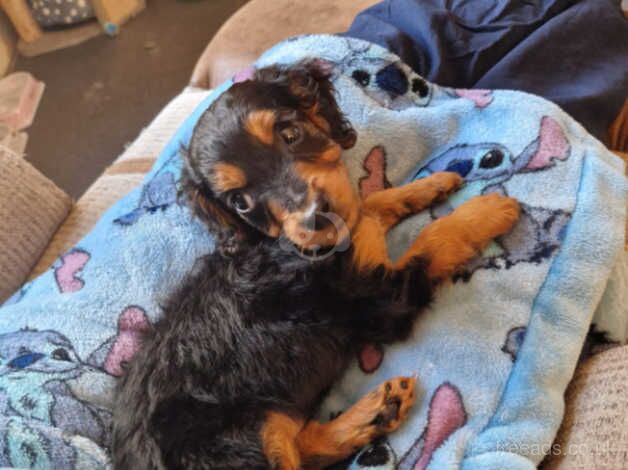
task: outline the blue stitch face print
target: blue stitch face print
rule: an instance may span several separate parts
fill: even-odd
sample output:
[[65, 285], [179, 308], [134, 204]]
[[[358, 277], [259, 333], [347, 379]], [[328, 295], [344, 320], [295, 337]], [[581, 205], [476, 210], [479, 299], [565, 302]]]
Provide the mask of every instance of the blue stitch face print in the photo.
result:
[[[439, 171], [450, 171], [458, 173], [465, 178], [465, 186], [446, 202], [431, 209], [432, 218], [442, 217], [467, 200], [478, 195], [496, 192], [507, 195], [504, 183], [516, 174], [541, 171], [554, 167], [557, 161], [567, 160], [570, 154], [570, 146], [559, 124], [551, 118], [545, 116], [541, 121], [539, 136], [529, 144], [525, 148], [519, 155], [515, 155], [503, 145], [495, 143], [463, 144], [452, 147], [420, 169], [414, 178], [420, 178]], [[467, 265], [466, 270], [458, 276], [467, 281], [476, 270], [481, 268], [490, 269], [509, 268], [520, 262], [539, 263], [548, 258], [559, 248], [571, 215], [564, 211], [535, 207], [522, 203], [520, 220], [511, 232], [491, 244], [482, 257], [473, 261]]]
[[371, 52], [371, 44], [357, 44], [348, 40], [345, 45], [350, 52], [337, 64], [341, 73], [352, 78], [356, 84], [360, 86], [363, 92], [381, 105], [391, 109], [399, 110], [417, 106], [428, 106], [432, 93], [431, 86], [421, 77], [397, 58], [382, 57], [380, 53], [375, 55]]
[[423, 177], [435, 172], [444, 171], [451, 171], [462, 175], [467, 183], [479, 180], [498, 179], [503, 180], [515, 173], [523, 162], [519, 163], [504, 146], [494, 143], [485, 143], [473, 145], [458, 145], [450, 149], [421, 169], [416, 177]]
[[499, 184], [511, 178], [514, 174], [522, 172], [542, 171], [551, 168], [556, 165], [556, 160], [566, 160], [570, 153], [570, 146], [560, 125], [553, 119], [545, 116], [541, 121], [539, 136], [527, 146], [519, 155], [515, 156], [503, 145], [496, 143], [483, 143], [472, 145], [463, 144], [454, 146], [428, 163], [416, 173], [415, 178], [422, 177], [438, 171], [455, 171], [465, 178], [466, 183], [478, 181], [489, 181], [491, 185]]
[[70, 342], [63, 336], [53, 331], [41, 331], [23, 330], [0, 335], [0, 376], [12, 375], [13, 381], [23, 374], [33, 373], [47, 374], [47, 381], [51, 378], [67, 379], [76, 376], [76, 372], [82, 365]]
[[121, 225], [133, 225], [143, 215], [149, 213], [153, 213], [158, 210], [163, 210], [177, 201], [177, 189], [174, 174], [168, 171], [158, 174], [144, 186], [139, 200], [138, 207], [129, 213], [122, 216], [114, 220], [114, 223]]
[[[2, 416], [15, 417], [13, 427], [7, 427], [3, 452], [4, 459], [8, 459], [13, 466], [23, 464], [22, 459], [29, 458], [33, 464], [48, 461], [52, 462], [52, 466], [67, 465], [72, 450], [61, 442], [59, 448], [49, 449], [45, 446], [40, 448], [50, 437], [43, 436], [36, 428], [50, 430], [49, 426], [58, 427], [68, 433], [83, 436], [100, 445], [107, 446], [110, 415], [108, 411], [79, 400], [73, 392], [70, 383], [85, 373], [92, 373], [96, 371], [82, 362], [70, 341], [64, 335], [52, 330], [41, 331], [26, 329], [0, 335], [0, 405]], [[10, 432], [15, 427], [15, 433]], [[31, 451], [25, 452], [25, 447]]]

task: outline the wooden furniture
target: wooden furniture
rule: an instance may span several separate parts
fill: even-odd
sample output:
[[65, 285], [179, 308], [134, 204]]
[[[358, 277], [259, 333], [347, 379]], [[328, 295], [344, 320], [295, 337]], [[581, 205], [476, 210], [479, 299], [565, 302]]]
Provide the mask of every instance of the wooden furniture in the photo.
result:
[[121, 25], [144, 9], [146, 5], [145, 0], [90, 0], [96, 13], [96, 19], [67, 29], [55, 31], [44, 31], [34, 19], [29, 6], [26, 0], [0, 0], [0, 5], [4, 10], [11, 21], [19, 37], [18, 50], [21, 54], [28, 57], [37, 55], [54, 50], [78, 44], [104, 32], [109, 35], [114, 35], [118, 33]]

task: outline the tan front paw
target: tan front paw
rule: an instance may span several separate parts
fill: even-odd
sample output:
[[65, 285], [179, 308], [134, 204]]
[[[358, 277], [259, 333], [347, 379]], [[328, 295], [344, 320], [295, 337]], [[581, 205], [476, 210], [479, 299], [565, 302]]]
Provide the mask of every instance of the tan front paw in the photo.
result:
[[458, 173], [452, 172], [437, 172], [426, 178], [428, 178], [436, 193], [435, 202], [443, 201], [451, 194], [460, 188], [463, 184], [464, 180]]
[[492, 193], [480, 196], [473, 198], [459, 206], [456, 210], [466, 223], [465, 225], [473, 243], [483, 245], [487, 243], [494, 238], [508, 233], [514, 226], [519, 219], [520, 211], [520, 207], [519, 203], [516, 199], [501, 195], [497, 193]]

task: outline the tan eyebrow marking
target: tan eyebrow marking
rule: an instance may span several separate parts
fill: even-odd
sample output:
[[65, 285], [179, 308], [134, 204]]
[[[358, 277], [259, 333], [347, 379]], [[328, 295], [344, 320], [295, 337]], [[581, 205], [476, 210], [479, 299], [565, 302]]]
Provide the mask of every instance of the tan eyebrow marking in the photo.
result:
[[262, 110], [256, 110], [249, 113], [245, 121], [245, 128], [247, 132], [256, 138], [261, 142], [267, 145], [272, 145], [274, 138], [274, 126], [276, 119], [275, 113], [272, 110], [264, 109]]
[[221, 162], [219, 162], [214, 165], [214, 169], [211, 182], [214, 189], [220, 192], [227, 192], [227, 191], [244, 187], [247, 183], [247, 179], [242, 169], [232, 164]]

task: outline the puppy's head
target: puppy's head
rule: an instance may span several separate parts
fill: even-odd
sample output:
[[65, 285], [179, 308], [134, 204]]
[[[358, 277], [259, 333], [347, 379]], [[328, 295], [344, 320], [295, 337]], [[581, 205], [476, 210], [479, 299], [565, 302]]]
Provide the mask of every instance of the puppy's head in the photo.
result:
[[[186, 153], [183, 186], [198, 212], [219, 234], [218, 240], [231, 252], [241, 241], [262, 236], [275, 237], [283, 235], [302, 248], [309, 249], [332, 245], [347, 237], [358, 218], [359, 200], [349, 180], [346, 169], [340, 159], [342, 151], [355, 145], [356, 133], [337, 107], [328, 73], [318, 62], [309, 62], [287, 67], [274, 66], [258, 70], [252, 80], [235, 84], [215, 101], [199, 120]], [[345, 222], [340, 230], [324, 213], [331, 213]]]

